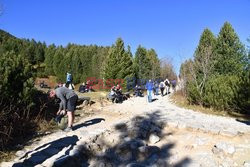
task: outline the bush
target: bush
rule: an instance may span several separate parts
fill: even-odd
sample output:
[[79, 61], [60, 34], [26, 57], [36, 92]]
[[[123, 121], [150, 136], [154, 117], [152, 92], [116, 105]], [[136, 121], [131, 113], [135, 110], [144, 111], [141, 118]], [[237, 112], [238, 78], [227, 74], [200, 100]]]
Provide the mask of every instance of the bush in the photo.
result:
[[237, 103], [237, 105], [241, 113], [248, 114], [250, 114], [250, 72], [248, 71], [244, 73], [240, 76], [239, 86], [240, 88], [236, 97]]
[[189, 82], [188, 81], [186, 90], [187, 92], [187, 99], [190, 104], [198, 104], [198, 105], [202, 104], [202, 97], [201, 99], [200, 94], [197, 88], [193, 82]]
[[217, 109], [224, 110], [235, 110], [238, 108], [237, 105], [237, 101], [238, 101], [237, 97], [239, 90], [239, 84], [240, 78], [236, 76], [225, 76], [219, 75], [221, 76], [216, 76], [212, 78], [209, 80], [208, 81], [206, 85], [205, 90], [203, 101], [204, 101], [204, 105], [209, 107], [213, 107]]
[[0, 93], [1, 91], [0, 98], [0, 151], [7, 147], [7, 146], [14, 136], [18, 135], [23, 136], [23, 130], [27, 125], [31, 109], [34, 105], [33, 100], [34, 91], [34, 85], [31, 70], [31, 65], [23, 58], [24, 56], [19, 55], [15, 55], [14, 52], [6, 52], [0, 56]]

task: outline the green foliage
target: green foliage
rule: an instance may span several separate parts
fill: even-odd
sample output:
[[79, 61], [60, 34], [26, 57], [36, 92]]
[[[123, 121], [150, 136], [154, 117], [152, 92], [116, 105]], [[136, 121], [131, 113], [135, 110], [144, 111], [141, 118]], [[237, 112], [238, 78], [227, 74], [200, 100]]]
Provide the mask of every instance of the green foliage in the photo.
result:
[[212, 107], [218, 109], [245, 113], [249, 113], [250, 106], [250, 102], [249, 98], [250, 94], [249, 87], [250, 87], [249, 78], [249, 68], [250, 60], [245, 49], [231, 25], [227, 21], [221, 29], [217, 39], [215, 38], [210, 30], [205, 29], [201, 36], [199, 44], [195, 52], [194, 61], [190, 60], [182, 64], [180, 73], [184, 83], [184, 90], [190, 103], [195, 104], [199, 104], [208, 107]]
[[236, 76], [235, 76], [220, 75], [210, 79], [207, 84], [205, 89], [204, 104], [205, 106], [212, 107], [222, 110], [233, 110], [237, 108], [237, 97], [236, 99], [239, 89], [239, 78]]
[[186, 86], [187, 100], [188, 100], [190, 104], [194, 104], [201, 105], [202, 103], [202, 98], [198, 89], [196, 86], [197, 85], [193, 82], [188, 82]]
[[122, 63], [122, 59], [126, 60], [126, 52], [124, 47], [124, 43], [122, 39], [120, 38], [118, 38], [115, 44], [116, 45], [113, 45], [109, 53], [106, 61], [104, 75], [105, 79], [118, 79], [119, 77], [123, 77], [122, 65], [126, 65], [127, 62]]
[[32, 79], [31, 66], [23, 56], [19, 55], [15, 55], [13, 51], [10, 52], [7, 52], [3, 54], [0, 58], [0, 74], [1, 78], [0, 83], [1, 96], [5, 98], [15, 99], [19, 100], [18, 101], [24, 97], [26, 98], [23, 98], [29, 100], [29, 97], [25, 97], [30, 93], [27, 92], [33, 88], [31, 77]]
[[250, 114], [250, 71], [248, 70], [247, 70], [238, 77], [240, 77], [239, 84], [239, 89], [236, 95], [237, 95], [235, 100], [237, 101], [237, 110], [241, 111], [241, 112], [246, 114]]
[[159, 79], [160, 77], [161, 68], [160, 67], [160, 62], [156, 53], [154, 49], [149, 49], [151, 50], [148, 50], [147, 54], [147, 58], [150, 60], [151, 70], [150, 78], [153, 79]]
[[223, 74], [221, 75], [227, 74], [231, 75], [237, 74], [235, 75], [242, 73], [246, 65], [246, 60], [247, 56], [245, 52], [245, 48], [244, 47], [240, 41], [238, 36], [235, 32], [230, 23], [226, 22], [225, 23], [221, 29], [217, 39], [216, 48], [216, 50], [215, 69], [218, 74]]
[[122, 85], [125, 89], [127, 83], [126, 82], [126, 78], [132, 78], [134, 75], [133, 63], [133, 59], [132, 54], [130, 50], [130, 48], [128, 45], [128, 50], [125, 50], [124, 43], [122, 39], [120, 38], [118, 38], [115, 45], [112, 46], [108, 55], [107, 59], [105, 63], [104, 76], [105, 79], [124, 79], [124, 84]]
[[149, 59], [147, 55], [147, 51], [146, 48], [143, 47], [139, 45], [136, 51], [135, 56], [134, 64], [136, 77], [138, 79], [149, 79], [151, 77], [151, 73], [152, 67]]
[[46, 64], [45, 69], [45, 74], [48, 75], [54, 75], [53, 64], [54, 56], [56, 51], [56, 47], [55, 45], [52, 45], [48, 46], [45, 50], [45, 59], [44, 63]]
[[[199, 94], [197, 98], [198, 99], [203, 96], [204, 92], [204, 89], [207, 81], [213, 72], [214, 68], [214, 50], [216, 39], [213, 34], [209, 29], [205, 29], [202, 34], [200, 39], [199, 44], [195, 52], [193, 64], [190, 68], [193, 81], [197, 90]], [[201, 100], [199, 100], [198, 103], [201, 103]]]
[[10, 51], [4, 53], [0, 55], [0, 93], [1, 91], [0, 98], [0, 151], [6, 148], [11, 140], [15, 135], [18, 136], [24, 134], [23, 128], [28, 120], [31, 120], [30, 116], [31, 112], [29, 112], [34, 106], [34, 95], [35, 91], [34, 86], [32, 75], [32, 66], [29, 64], [27, 59], [22, 55], [16, 55], [14, 51]]

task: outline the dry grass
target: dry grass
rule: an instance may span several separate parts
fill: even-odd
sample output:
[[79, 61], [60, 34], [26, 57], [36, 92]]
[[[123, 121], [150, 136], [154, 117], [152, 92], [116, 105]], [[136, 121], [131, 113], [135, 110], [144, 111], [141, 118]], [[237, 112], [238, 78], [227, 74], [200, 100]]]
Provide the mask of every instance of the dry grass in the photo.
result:
[[77, 92], [78, 96], [83, 97], [90, 97], [92, 101], [96, 101], [100, 99], [101, 98], [106, 98], [107, 94], [107, 92], [101, 91], [99, 92], [93, 92], [83, 93]]
[[6, 151], [4, 152], [0, 151], [0, 164], [2, 162], [11, 160], [14, 156], [16, 151]]
[[211, 108], [206, 108], [200, 105], [193, 105], [189, 104], [189, 103], [186, 98], [182, 95], [181, 91], [178, 91], [176, 92], [170, 96], [171, 102], [172, 102], [178, 106], [183, 108], [190, 109], [195, 111], [200, 112], [207, 114], [216, 115], [220, 116], [229, 117], [245, 120], [250, 120], [250, 116], [238, 113], [228, 111], [224, 111], [218, 110]]

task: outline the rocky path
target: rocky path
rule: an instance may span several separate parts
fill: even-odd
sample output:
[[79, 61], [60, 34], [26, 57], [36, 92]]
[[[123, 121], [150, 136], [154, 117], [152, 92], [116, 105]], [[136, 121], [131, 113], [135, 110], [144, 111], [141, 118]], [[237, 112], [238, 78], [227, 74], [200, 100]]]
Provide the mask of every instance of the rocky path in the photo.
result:
[[80, 120], [76, 125], [73, 132], [67, 133], [60, 131], [35, 140], [32, 144], [17, 152], [16, 157], [12, 162], [4, 162], [0, 165], [4, 167], [11, 166], [112, 166], [193, 166], [250, 166], [250, 126], [243, 122], [239, 122], [234, 119], [204, 114], [184, 109], [177, 107], [170, 102], [168, 96], [160, 97], [152, 103], [147, 103], [145, 98], [132, 98], [120, 104], [109, 105], [105, 107], [97, 107], [94, 111], [94, 115]]

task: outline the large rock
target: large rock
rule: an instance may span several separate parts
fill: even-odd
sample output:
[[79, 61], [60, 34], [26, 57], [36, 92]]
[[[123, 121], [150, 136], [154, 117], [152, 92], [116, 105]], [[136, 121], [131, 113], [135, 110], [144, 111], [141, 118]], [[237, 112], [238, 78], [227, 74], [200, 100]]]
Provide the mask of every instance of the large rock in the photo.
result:
[[149, 138], [149, 142], [150, 144], [154, 144], [160, 141], [160, 137], [154, 134], [151, 134]]

